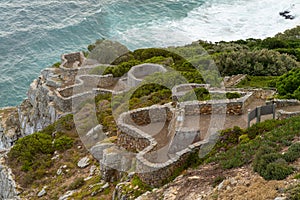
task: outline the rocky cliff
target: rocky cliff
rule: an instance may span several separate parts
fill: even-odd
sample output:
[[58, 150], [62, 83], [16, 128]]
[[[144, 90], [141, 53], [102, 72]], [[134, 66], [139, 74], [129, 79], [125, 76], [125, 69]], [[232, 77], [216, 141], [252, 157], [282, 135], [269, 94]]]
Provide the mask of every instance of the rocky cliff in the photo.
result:
[[13, 178], [13, 176], [11, 170], [3, 164], [3, 156], [2, 158], [3, 154], [0, 154], [0, 193], [0, 199], [10, 200], [9, 199], [15, 200], [20, 199], [18, 196], [19, 192], [17, 190], [17, 186]]

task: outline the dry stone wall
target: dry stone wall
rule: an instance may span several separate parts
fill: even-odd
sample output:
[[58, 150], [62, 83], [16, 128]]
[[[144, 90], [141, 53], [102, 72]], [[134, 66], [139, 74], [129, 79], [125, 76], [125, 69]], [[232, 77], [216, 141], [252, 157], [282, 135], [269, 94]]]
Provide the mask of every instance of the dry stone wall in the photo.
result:
[[156, 141], [149, 135], [140, 130], [137, 126], [143, 126], [152, 123], [159, 122], [163, 122], [170, 121], [172, 117], [172, 113], [169, 105], [163, 106], [158, 106], [156, 105], [149, 108], [143, 108], [135, 110], [131, 112], [123, 113], [119, 118], [117, 123], [119, 132], [118, 137], [118, 145], [130, 151], [138, 152], [150, 146], [153, 148], [157, 145]]
[[251, 99], [253, 93], [248, 93], [243, 97], [236, 99], [215, 100], [204, 101], [204, 102], [200, 101], [196, 101], [182, 102], [179, 107], [183, 107], [185, 111], [186, 115], [203, 115], [220, 114], [239, 115], [243, 114], [245, 111], [245, 107]]
[[173, 101], [177, 101], [182, 97], [188, 92], [194, 89], [199, 88], [204, 88], [208, 90], [210, 86], [209, 84], [201, 84], [193, 83], [189, 83], [187, 84], [181, 84], [173, 87], [172, 90], [172, 97]]
[[289, 112], [281, 110], [279, 110], [275, 113], [277, 114], [277, 119], [282, 120], [282, 119], [286, 119], [291, 117], [300, 116], [300, 112], [299, 111], [295, 112]]
[[139, 65], [138, 65], [131, 68], [132, 69], [128, 72], [127, 85], [130, 87], [134, 87], [138, 85], [142, 82], [143, 78], [156, 72], [165, 72], [167, 71], [162, 65], [147, 63]]
[[[168, 127], [174, 127], [176, 131], [174, 132], [175, 136], [169, 146], [168, 155], [171, 157], [165, 162], [153, 162], [148, 160], [150, 154], [156, 153], [157, 142], [153, 137], [136, 127], [158, 122], [173, 121], [171, 118], [178, 115], [174, 115], [174, 108], [169, 104], [162, 106], [154, 106], [140, 109], [121, 114], [117, 122], [120, 133], [118, 136], [118, 145], [123, 147], [130, 151], [137, 152], [136, 156], [138, 176], [146, 183], [155, 186], [159, 186], [168, 178], [172, 175], [177, 168], [183, 165], [190, 154], [196, 151], [197, 152], [203, 144], [207, 143], [207, 141], [201, 139], [200, 131], [192, 129], [173, 126]], [[182, 141], [186, 139], [186, 142]]]
[[300, 105], [300, 101], [295, 99], [273, 99], [275, 100], [267, 101], [266, 104], [268, 105], [276, 103], [276, 108], [279, 108], [291, 106], [296, 106]]
[[84, 56], [82, 52], [75, 52], [77, 53], [66, 54], [62, 55], [62, 66], [69, 68], [81, 66], [84, 60]]

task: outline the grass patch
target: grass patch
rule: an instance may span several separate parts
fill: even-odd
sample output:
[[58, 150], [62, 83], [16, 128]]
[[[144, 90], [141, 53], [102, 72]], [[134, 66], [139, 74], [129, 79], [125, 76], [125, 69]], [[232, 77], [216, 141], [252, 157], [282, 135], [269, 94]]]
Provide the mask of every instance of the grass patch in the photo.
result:
[[69, 185], [68, 190], [74, 190], [79, 188], [83, 186], [84, 184], [84, 178], [80, 177], [81, 178], [77, 178]]
[[241, 88], [271, 88], [276, 86], [276, 80], [279, 78], [276, 76], [251, 76], [247, 75], [245, 79], [240, 82], [236, 87]]

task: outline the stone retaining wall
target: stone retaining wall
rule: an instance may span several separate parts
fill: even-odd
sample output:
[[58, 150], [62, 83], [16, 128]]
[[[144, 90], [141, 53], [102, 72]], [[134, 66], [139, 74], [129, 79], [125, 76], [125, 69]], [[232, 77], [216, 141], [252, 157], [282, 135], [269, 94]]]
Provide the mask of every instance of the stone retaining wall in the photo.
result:
[[197, 155], [202, 145], [207, 143], [207, 141], [200, 141], [198, 142], [190, 145], [186, 148], [180, 151], [175, 153], [167, 162], [161, 163], [152, 163], [145, 159], [143, 153], [138, 154], [137, 157], [137, 171], [139, 171], [138, 175], [142, 181], [150, 185], [158, 187], [162, 185], [166, 180], [172, 176], [177, 169], [185, 165], [190, 155], [194, 153]]
[[139, 126], [143, 126], [152, 123], [159, 122], [163, 122], [170, 121], [172, 117], [172, 113], [169, 106], [170, 105], [160, 106], [155, 105], [151, 107], [138, 109], [136, 110], [121, 114], [117, 122], [119, 134], [118, 135], [118, 145], [130, 151], [134, 152], [138, 152], [150, 146], [152, 150], [155, 147], [157, 143], [151, 136], [137, 128]]
[[284, 119], [285, 119], [296, 116], [300, 116], [300, 111], [296, 112], [287, 112], [282, 110], [278, 110], [276, 113], [277, 115], [277, 119], [281, 120]]
[[93, 95], [108, 93], [113, 93], [113, 91], [105, 89], [100, 88], [96, 88], [97, 86], [102, 87], [106, 87], [110, 86], [114, 84], [114, 80], [112, 75], [110, 74], [108, 75], [84, 75], [76, 77], [78, 84], [67, 87], [62, 89], [58, 89], [53, 92], [55, 93], [54, 100], [55, 104], [58, 106], [61, 111], [66, 112], [71, 112], [72, 110], [72, 103], [82, 102], [86, 99], [90, 99], [91, 98], [95, 96]]
[[180, 107], [183, 107], [186, 115], [199, 115], [222, 114], [237, 115], [241, 115], [245, 112], [245, 108], [249, 103], [252, 99], [253, 95], [253, 93], [248, 93], [243, 97], [236, 99], [215, 100], [203, 101], [205, 102], [198, 101], [194, 101], [184, 102], [180, 103]]
[[279, 108], [291, 106], [296, 106], [300, 105], [300, 101], [295, 99], [273, 99], [275, 100], [267, 101], [266, 103], [267, 105], [276, 103], [276, 108]]
[[193, 83], [189, 83], [187, 84], [183, 84], [177, 85], [172, 88], [172, 98], [175, 102], [176, 101], [182, 97], [188, 92], [196, 88], [204, 88], [209, 89], [210, 85], [208, 84], [201, 84]]
[[257, 99], [263, 99], [265, 100], [269, 98], [272, 98], [276, 92], [275, 90], [270, 90], [256, 89], [252, 89], [236, 88], [226, 88], [227, 93], [228, 92], [232, 92], [237, 91], [244, 92], [248, 93], [249, 92], [253, 93], [253, 97]]
[[152, 74], [156, 72], [164, 72], [168, 71], [161, 65], [148, 63], [144, 63], [146, 64], [143, 64], [132, 67], [128, 73], [127, 85], [130, 87], [134, 87], [140, 84], [145, 77]]
[[[142, 181], [153, 186], [159, 186], [163, 184], [164, 180], [168, 179], [173, 174], [175, 170], [183, 165], [191, 153], [198, 151], [202, 145], [207, 143], [207, 141], [201, 141], [201, 136], [199, 130], [194, 130], [187, 128], [175, 127], [176, 130], [173, 139], [168, 147], [168, 155], [171, 158], [164, 162], [157, 163], [149, 161], [146, 157], [156, 154], [159, 152], [156, 148], [157, 144], [156, 140], [151, 136], [137, 128], [136, 126], [146, 125], [152, 122], [158, 122], [171, 121], [174, 110], [171, 106], [171, 104], [160, 106], [154, 106], [140, 109], [121, 114], [117, 122], [119, 130], [118, 141], [118, 145], [123, 147], [131, 151], [138, 152], [136, 158], [138, 175]], [[187, 139], [189, 143], [185, 144], [183, 139]]]
[[84, 56], [82, 52], [75, 52], [77, 53], [63, 54], [61, 58], [62, 59], [62, 63], [61, 65], [68, 68], [76, 67], [81, 66], [84, 60]]

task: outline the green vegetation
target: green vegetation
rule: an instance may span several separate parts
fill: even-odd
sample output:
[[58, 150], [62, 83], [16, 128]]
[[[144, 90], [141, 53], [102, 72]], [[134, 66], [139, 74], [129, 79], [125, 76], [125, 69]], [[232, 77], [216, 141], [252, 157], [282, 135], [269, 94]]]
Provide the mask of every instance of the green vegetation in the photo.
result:
[[300, 100], [300, 69], [294, 69], [285, 74], [280, 77], [279, 78], [276, 85], [278, 92], [280, 98], [295, 99], [296, 99]]
[[210, 100], [211, 98], [211, 97], [208, 90], [205, 88], [199, 87], [201, 88], [196, 88], [191, 91], [187, 92], [179, 101], [184, 101], [197, 100], [201, 101]]
[[[96, 58], [99, 62], [110, 63], [117, 66], [99, 66], [90, 71], [90, 74], [111, 74], [115, 77], [120, 77], [127, 73], [133, 66], [143, 63], [159, 63], [171, 70], [165, 74], [156, 73], [146, 78], [140, 88], [131, 90], [126, 94], [113, 97], [109, 94], [101, 94], [96, 97], [95, 102], [85, 102], [85, 104], [96, 104], [96, 113], [99, 123], [103, 125], [103, 130], [113, 136], [107, 140], [117, 141], [117, 127], [112, 110], [117, 108], [120, 113], [123, 107], [134, 109], [157, 104], [164, 104], [172, 101], [171, 87], [184, 83], [209, 83], [213, 86], [217, 86], [221, 79], [220, 75], [248, 74], [246, 79], [239, 83], [238, 87], [257, 87], [262, 88], [277, 87], [280, 98], [296, 98], [300, 100], [300, 43], [299, 39], [300, 27], [282, 33], [263, 40], [253, 39], [213, 43], [201, 41], [182, 47], [163, 49], [152, 48], [146, 49], [140, 49], [130, 52], [123, 46], [117, 43], [100, 40], [88, 47], [90, 58]], [[215, 162], [224, 169], [228, 169], [250, 164], [254, 170], [267, 180], [279, 180], [284, 179], [295, 171], [293, 164], [300, 156], [300, 143], [295, 143], [294, 139], [300, 136], [300, 116], [281, 121], [271, 120], [256, 124], [245, 130], [238, 127], [221, 131], [217, 142], [209, 153], [204, 158], [199, 158], [198, 152], [192, 152], [184, 164], [178, 167], [172, 175], [162, 182], [166, 183], [171, 181], [189, 167], [195, 167], [202, 163], [209, 162]], [[63, 183], [62, 176], [70, 178], [76, 171], [76, 163], [85, 152], [76, 147], [81, 145], [73, 123], [73, 115], [67, 115], [41, 131], [19, 139], [8, 154], [7, 162], [12, 168], [18, 183], [25, 188], [36, 187], [49, 184], [51, 188]], [[98, 177], [85, 182], [83, 178], [77, 178], [70, 184], [62, 186], [62, 191], [82, 188], [75, 197], [79, 199], [86, 199], [98, 194], [109, 196], [111, 188], [103, 189]], [[205, 100], [223, 98], [222, 95], [212, 95], [204, 88], [198, 88], [187, 93], [181, 100], [189, 100], [195, 97], [199, 100]], [[138, 177], [134, 176], [131, 182], [132, 188], [128, 188], [136, 197], [152, 188], [142, 182]], [[70, 173], [57, 176], [55, 180], [44, 180], [56, 176], [57, 168], [53, 160], [54, 152], [58, 152], [58, 161], [60, 166], [67, 165]], [[300, 184], [287, 191], [291, 199], [299, 199]], [[229, 93], [225, 97], [229, 99], [242, 97], [239, 93]], [[213, 186], [218, 184], [225, 178], [221, 176], [214, 179]], [[59, 191], [49, 198], [56, 199], [60, 195]], [[57, 67], [62, 63], [58, 62], [52, 66]], [[109, 52], [102, 51], [107, 48], [109, 44]], [[213, 59], [218, 67], [214, 66]], [[299, 178], [299, 173], [295, 177]], [[89, 188], [92, 183], [93, 187]]]
[[245, 50], [229, 52], [226, 52], [218, 55], [216, 62], [222, 75], [246, 74], [250, 75], [259, 76], [267, 76], [269, 75], [274, 76], [278, 76], [283, 74], [294, 68], [298, 68], [300, 66], [298, 62], [290, 56], [285, 54], [281, 54], [277, 51], [265, 49], [259, 50], [252, 50], [254, 51]]
[[240, 82], [236, 87], [241, 88], [272, 88], [276, 86], [276, 83], [278, 76], [251, 76], [247, 75], [245, 79]]
[[241, 94], [237, 92], [227, 92], [226, 95], [227, 100], [228, 99], [233, 99], [242, 97], [241, 96]]
[[[267, 180], [271, 180], [275, 179], [278, 180], [285, 179], [289, 174], [293, 173], [294, 169], [290, 164], [300, 157], [300, 143], [292, 143], [295, 137], [299, 137], [299, 133], [300, 125], [299, 121], [300, 117], [295, 117], [289, 119], [280, 121], [276, 120], [270, 120], [254, 125], [248, 129], [244, 130], [237, 127], [225, 130], [221, 132], [220, 137], [213, 149], [202, 161], [209, 162], [213, 161], [218, 163], [225, 169], [233, 168], [242, 166], [246, 164], [249, 164], [253, 161], [252, 165], [254, 170]], [[289, 147], [287, 152], [284, 154], [279, 153], [284, 147]], [[241, 140], [242, 136], [247, 142]]]
[[53, 64], [52, 67], [58, 68], [61, 64], [61, 62], [57, 62]]
[[241, 96], [241, 94], [237, 92], [228, 92], [224, 94], [220, 93], [221, 94], [210, 94], [208, 90], [205, 88], [196, 88], [188, 92], [182, 97], [178, 100], [181, 101], [193, 101], [191, 100], [205, 101], [213, 99], [229, 99], [240, 98]]
[[127, 62], [124, 62], [120, 64], [115, 67], [109, 67], [104, 70], [103, 75], [110, 74], [111, 74], [115, 77], [120, 77], [122, 76], [130, 70], [131, 68], [132, 67], [136, 65], [141, 64], [141, 62], [137, 60], [131, 60]]
[[263, 40], [259, 39], [251, 39], [228, 42], [223, 41], [215, 43], [200, 41], [199, 42], [212, 57], [215, 61], [222, 75], [245, 74], [256, 76], [278, 76], [283, 74], [294, 68], [298, 68], [300, 66], [298, 61], [300, 60], [300, 46], [299, 33], [300, 28], [299, 26], [295, 28], [276, 35], [275, 37], [267, 38]]
[[136, 65], [144, 63], [157, 63], [173, 69], [180, 73], [188, 82], [203, 83], [204, 81], [199, 71], [189, 62], [180, 56], [165, 49], [150, 48], [148, 49], [140, 49], [133, 51], [135, 52], [130, 52], [116, 59], [112, 64], [118, 66], [114, 67], [110, 67], [105, 70], [103, 74], [113, 74], [114, 77], [121, 77], [130, 70], [130, 68]]
[[137, 197], [141, 195], [147, 191], [151, 191], [153, 188], [150, 186], [144, 183], [140, 180], [138, 176], [134, 175], [131, 181], [132, 186], [136, 187], [137, 185], [138, 189], [139, 190], [134, 190], [134, 197]]
[[72, 147], [73, 145], [73, 139], [65, 135], [62, 135], [62, 136], [54, 140], [54, 141], [53, 145], [54, 149], [61, 151], [63, 151], [68, 149]]
[[39, 132], [27, 136], [18, 140], [10, 151], [8, 155], [8, 162], [10, 166], [14, 166], [14, 172], [19, 182], [23, 187], [27, 187], [28, 185], [33, 183], [38, 180], [42, 177], [47, 173], [47, 169], [53, 165], [51, 158], [55, 151], [64, 151], [71, 148], [74, 142], [74, 133], [68, 132], [74, 127], [71, 114], [62, 118], [53, 124], [47, 127], [43, 130]]
[[112, 114], [112, 110], [111, 101], [112, 97], [110, 93], [106, 94], [101, 94], [97, 95], [95, 99], [96, 109], [96, 114], [99, 124], [101, 124], [103, 125], [103, 129], [105, 132], [109, 132], [112, 136], [117, 134], [117, 127], [116, 123]]
[[157, 84], [151, 83], [153, 84], [149, 84], [143, 85], [136, 90], [134, 92], [131, 97], [129, 101], [129, 108], [130, 110], [149, 106], [156, 104], [162, 104], [160, 105], [170, 102], [172, 99], [172, 94], [171, 90], [163, 86]]

